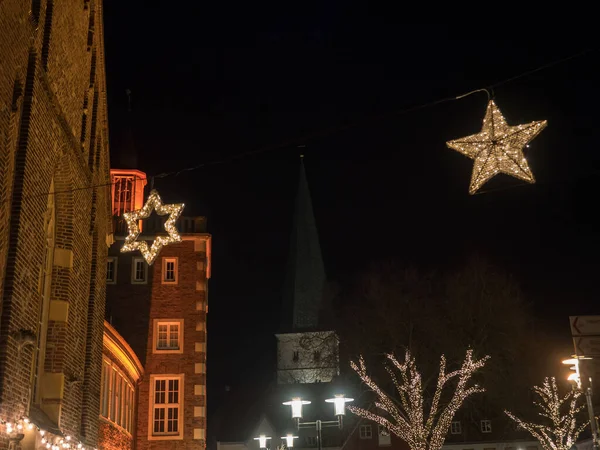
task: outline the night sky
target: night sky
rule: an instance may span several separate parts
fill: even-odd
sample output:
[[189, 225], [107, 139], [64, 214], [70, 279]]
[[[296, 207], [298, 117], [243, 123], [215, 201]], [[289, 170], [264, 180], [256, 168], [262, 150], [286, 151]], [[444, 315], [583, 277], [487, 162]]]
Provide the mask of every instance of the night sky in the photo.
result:
[[[396, 15], [362, 9], [351, 11], [331, 1], [310, 14], [279, 12], [209, 10], [203, 1], [168, 7], [163, 3], [105, 1], [105, 31], [112, 159], [116, 167], [124, 149], [123, 134], [129, 125], [134, 132], [139, 168], [151, 175], [214, 162], [198, 170], [155, 180], [155, 186], [167, 202], [186, 202], [185, 215], [206, 215], [214, 241], [213, 268], [209, 299], [209, 387], [213, 391], [271, 377], [284, 274], [299, 165], [298, 155], [303, 152], [328, 276], [332, 280], [365, 268], [372, 261], [384, 258], [430, 267], [453, 267], [475, 250], [514, 274], [542, 320], [569, 340], [568, 314], [597, 314], [600, 232], [597, 210], [600, 163], [596, 106], [599, 98], [594, 67], [598, 56], [588, 31], [503, 25], [508, 29], [392, 22]], [[486, 93], [405, 112], [410, 108], [468, 92], [588, 50], [592, 51], [494, 88], [495, 100], [511, 126], [547, 118], [548, 126], [525, 153], [538, 182], [531, 186], [503, 175], [484, 186], [482, 195], [467, 195], [473, 162], [445, 146], [445, 142], [479, 132], [487, 101]], [[128, 119], [126, 89], [132, 89], [133, 112]], [[258, 359], [258, 369], [250, 376], [247, 367]]]

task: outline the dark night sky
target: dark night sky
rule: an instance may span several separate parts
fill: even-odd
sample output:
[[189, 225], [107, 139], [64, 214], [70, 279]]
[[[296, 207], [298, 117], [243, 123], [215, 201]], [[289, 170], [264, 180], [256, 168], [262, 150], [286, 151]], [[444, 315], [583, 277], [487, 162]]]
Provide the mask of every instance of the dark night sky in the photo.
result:
[[470, 197], [467, 192], [473, 162], [444, 146], [446, 141], [479, 132], [487, 98], [483, 93], [405, 114], [395, 112], [489, 85], [592, 47], [591, 31], [545, 29], [507, 25], [490, 30], [431, 24], [409, 25], [390, 21], [395, 14], [344, 9], [332, 1], [313, 14], [238, 12], [208, 10], [202, 1], [168, 9], [161, 3], [105, 1], [105, 25], [110, 124], [113, 164], [117, 164], [125, 121], [126, 88], [133, 90], [133, 127], [141, 170], [154, 175], [265, 148], [275, 149], [154, 182], [166, 202], [186, 202], [186, 214], [206, 215], [214, 241], [213, 278], [210, 285], [209, 352], [211, 389], [242, 382], [260, 350], [265, 364], [255, 375], [268, 378], [278, 317], [298, 169], [298, 144], [305, 144], [306, 164], [328, 275], [331, 279], [360, 268], [377, 258], [394, 257], [411, 264], [456, 265], [475, 249], [515, 273], [542, 319], [568, 336], [567, 314], [596, 313], [599, 234], [597, 213], [600, 160], [595, 104], [599, 99], [594, 68], [598, 53], [593, 52], [495, 88], [495, 100], [511, 125], [545, 119], [550, 123], [525, 154], [539, 183], [523, 187], [517, 180], [501, 177], [485, 186], [493, 191]]

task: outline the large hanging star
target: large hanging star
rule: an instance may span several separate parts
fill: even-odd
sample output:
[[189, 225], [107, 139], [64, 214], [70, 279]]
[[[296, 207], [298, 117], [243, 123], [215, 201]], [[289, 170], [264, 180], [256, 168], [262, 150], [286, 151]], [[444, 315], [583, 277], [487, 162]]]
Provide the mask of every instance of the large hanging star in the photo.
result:
[[481, 132], [461, 139], [447, 142], [449, 148], [456, 150], [474, 160], [474, 164], [469, 193], [474, 194], [486, 182], [500, 172], [521, 179], [530, 183], [535, 183], [534, 177], [523, 154], [523, 148], [541, 132], [548, 125], [546, 120], [532, 122], [528, 124], [515, 126], [508, 126], [500, 111], [492, 99], [488, 104]]
[[[127, 223], [128, 227], [128, 235], [120, 252], [127, 252], [139, 250], [149, 265], [152, 265], [163, 246], [182, 241], [175, 224], [183, 210], [185, 204], [176, 204], [164, 205], [157, 191], [152, 190], [143, 208], [139, 210], [126, 213], [123, 216]], [[149, 249], [147, 242], [143, 241], [137, 241], [140, 231], [138, 223], [140, 219], [148, 218], [154, 209], [158, 215], [163, 215], [170, 214], [164, 226], [168, 234], [167, 236], [157, 236]]]

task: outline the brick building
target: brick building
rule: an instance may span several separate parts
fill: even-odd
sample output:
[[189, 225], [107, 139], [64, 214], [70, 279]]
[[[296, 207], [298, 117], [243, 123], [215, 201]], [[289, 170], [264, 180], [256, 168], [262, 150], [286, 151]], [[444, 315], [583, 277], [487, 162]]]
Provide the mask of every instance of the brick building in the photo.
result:
[[99, 448], [109, 450], [126, 450], [134, 448], [134, 442], [133, 435], [135, 430], [137, 393], [138, 382], [143, 374], [143, 368], [137, 356], [128, 344], [110, 324], [105, 321], [104, 327], [102, 378], [101, 391], [99, 437]]
[[[211, 237], [206, 231], [206, 220], [202, 217], [180, 217], [177, 227], [182, 237], [181, 243], [164, 246], [153, 265], [149, 266], [139, 252], [119, 253], [127, 230], [120, 218], [123, 212], [138, 209], [143, 205], [145, 174], [136, 170], [120, 170], [112, 169], [115, 243], [109, 250], [107, 265], [107, 315], [110, 322], [121, 334], [140, 358], [144, 371], [139, 383], [136, 427], [133, 431], [137, 449], [183, 449], [204, 448], [206, 431], [206, 339], [207, 283], [210, 277]], [[157, 234], [164, 233], [164, 225], [158, 215], [142, 221], [142, 235], [138, 238], [152, 241]]]
[[[109, 179], [109, 159], [101, 0], [58, 2], [51, 0], [2, 0], [0, 4], [0, 337], [0, 435], [0, 449], [19, 443], [23, 449], [38, 447], [42, 442], [55, 444], [70, 435], [69, 443], [82, 443], [91, 448], [97, 446], [105, 295], [105, 264], [110, 228], [109, 190], [105, 186]], [[47, 431], [42, 438], [36, 427]], [[25, 416], [32, 422], [19, 422]]]

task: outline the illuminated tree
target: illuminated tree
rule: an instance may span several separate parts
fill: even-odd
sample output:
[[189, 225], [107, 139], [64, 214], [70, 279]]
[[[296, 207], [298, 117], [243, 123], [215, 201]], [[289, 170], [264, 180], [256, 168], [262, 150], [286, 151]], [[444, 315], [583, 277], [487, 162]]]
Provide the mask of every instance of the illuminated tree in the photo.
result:
[[[468, 350], [460, 369], [446, 373], [446, 358], [441, 356], [437, 385], [431, 399], [425, 399], [421, 375], [417, 368], [414, 357], [407, 350], [404, 361], [400, 362], [391, 354], [385, 355], [391, 364], [385, 366], [394, 384], [399, 397], [399, 403], [379, 387], [368, 374], [364, 360], [360, 358], [358, 364], [351, 362], [351, 366], [363, 381], [375, 394], [377, 398], [375, 405], [383, 414], [379, 414], [359, 407], [349, 406], [349, 410], [359, 416], [376, 422], [405, 441], [412, 450], [438, 450], [442, 447], [453, 418], [465, 400], [470, 396], [485, 391], [480, 387], [469, 383], [474, 373], [484, 366], [489, 356], [474, 361], [472, 350]], [[457, 380], [451, 395], [443, 395], [446, 387], [453, 380]], [[425, 411], [428, 404], [429, 412]]]
[[578, 414], [585, 406], [577, 401], [581, 396], [581, 390], [573, 389], [564, 396], [559, 395], [556, 379], [546, 377], [542, 386], [534, 386], [533, 390], [541, 400], [534, 401], [534, 405], [540, 410], [538, 414], [546, 419], [544, 424], [525, 422], [508, 411], [504, 412], [521, 427], [530, 433], [534, 438], [538, 440], [545, 450], [570, 450], [575, 443], [579, 435], [588, 425], [589, 421], [578, 424]]

